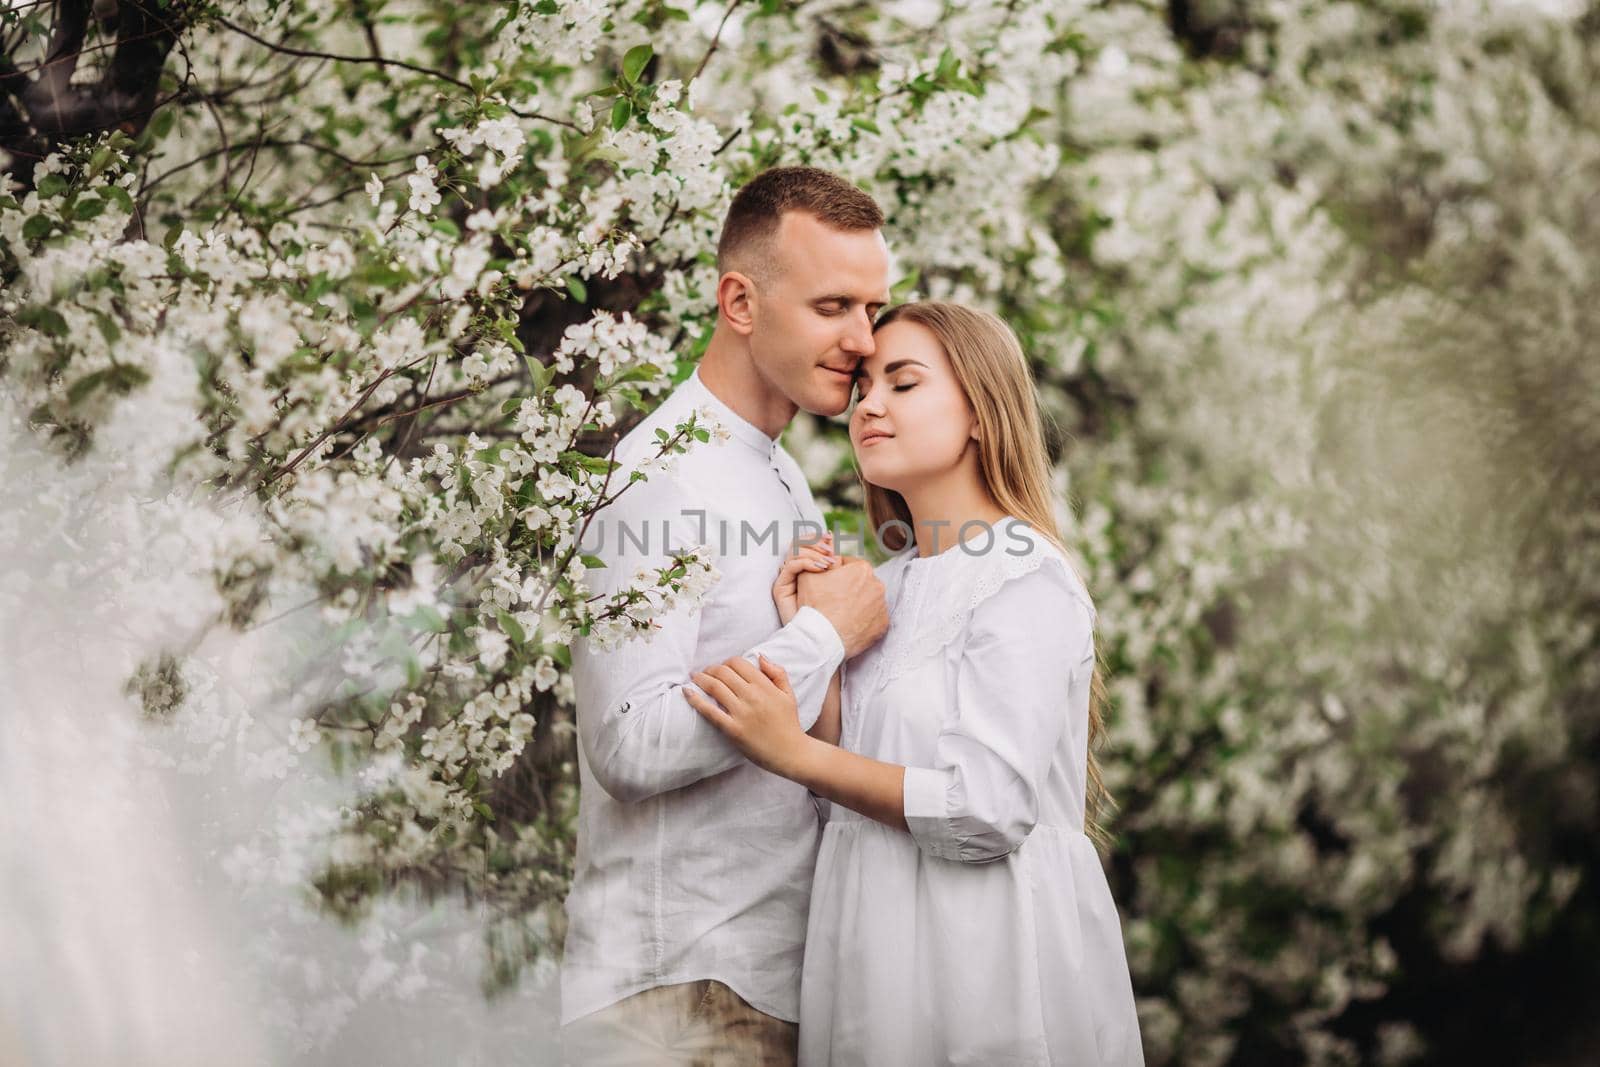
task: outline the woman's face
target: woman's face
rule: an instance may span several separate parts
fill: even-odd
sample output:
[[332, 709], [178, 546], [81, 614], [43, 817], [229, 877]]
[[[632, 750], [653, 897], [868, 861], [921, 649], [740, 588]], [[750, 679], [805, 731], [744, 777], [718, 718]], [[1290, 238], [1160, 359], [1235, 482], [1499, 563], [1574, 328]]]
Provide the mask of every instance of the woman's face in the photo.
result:
[[943, 347], [929, 329], [913, 321], [896, 320], [876, 331], [874, 350], [863, 358], [856, 371], [854, 404], [849, 423], [850, 436], [860, 470], [868, 483], [902, 493], [946, 474], [956, 467], [974, 441], [976, 421]]

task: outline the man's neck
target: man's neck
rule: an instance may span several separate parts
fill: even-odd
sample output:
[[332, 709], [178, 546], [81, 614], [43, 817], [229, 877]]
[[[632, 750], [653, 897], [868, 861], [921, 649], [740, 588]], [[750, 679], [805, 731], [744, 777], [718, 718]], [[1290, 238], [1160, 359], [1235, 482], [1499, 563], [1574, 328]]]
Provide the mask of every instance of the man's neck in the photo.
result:
[[719, 323], [698, 368], [699, 377], [712, 394], [743, 418], [774, 439], [780, 436], [798, 410], [797, 406], [770, 385], [757, 371], [745, 339]]

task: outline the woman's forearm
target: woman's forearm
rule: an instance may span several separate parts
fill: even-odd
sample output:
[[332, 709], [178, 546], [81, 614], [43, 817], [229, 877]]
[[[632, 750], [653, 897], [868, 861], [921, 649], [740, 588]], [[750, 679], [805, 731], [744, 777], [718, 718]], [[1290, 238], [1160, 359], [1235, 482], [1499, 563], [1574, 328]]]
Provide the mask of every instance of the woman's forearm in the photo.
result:
[[842, 677], [843, 664], [832, 676], [822, 707], [821, 714], [809, 733], [812, 738], [834, 745], [839, 745], [841, 733]]
[[898, 830], [910, 832], [904, 817], [904, 766], [879, 761], [844, 749], [809, 735], [797, 749], [791, 765], [783, 770], [784, 775], [807, 787], [811, 792]]

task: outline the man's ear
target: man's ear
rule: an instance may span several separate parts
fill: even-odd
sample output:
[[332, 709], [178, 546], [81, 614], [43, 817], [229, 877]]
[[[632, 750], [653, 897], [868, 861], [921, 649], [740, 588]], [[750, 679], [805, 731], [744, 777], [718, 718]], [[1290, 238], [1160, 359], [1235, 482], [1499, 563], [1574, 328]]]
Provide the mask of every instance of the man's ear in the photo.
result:
[[736, 271], [726, 271], [719, 277], [717, 289], [717, 302], [720, 314], [729, 324], [734, 331], [744, 336], [749, 336], [753, 330], [755, 291], [753, 282], [748, 276]]

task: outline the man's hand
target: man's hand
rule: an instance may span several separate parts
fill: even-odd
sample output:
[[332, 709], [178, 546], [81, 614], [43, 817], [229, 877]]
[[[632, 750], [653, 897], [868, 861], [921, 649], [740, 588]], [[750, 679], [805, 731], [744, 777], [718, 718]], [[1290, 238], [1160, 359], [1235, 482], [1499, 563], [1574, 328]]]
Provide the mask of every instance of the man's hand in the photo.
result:
[[797, 582], [799, 605], [813, 607], [827, 617], [843, 641], [846, 659], [852, 658], [873, 645], [887, 631], [889, 620], [883, 586], [868, 561], [859, 557], [842, 557], [840, 562], [822, 573], [799, 573]]

